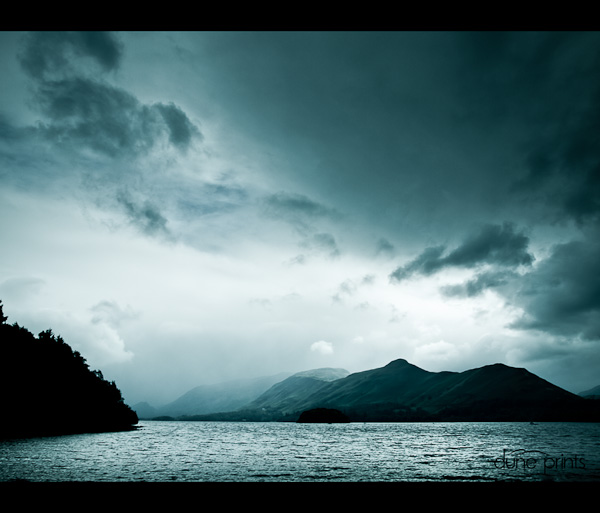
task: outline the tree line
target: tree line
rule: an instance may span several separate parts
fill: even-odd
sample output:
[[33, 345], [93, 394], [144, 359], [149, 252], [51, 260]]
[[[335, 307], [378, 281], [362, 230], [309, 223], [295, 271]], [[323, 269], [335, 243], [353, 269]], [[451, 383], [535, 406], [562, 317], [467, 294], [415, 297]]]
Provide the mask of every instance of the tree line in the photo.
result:
[[100, 370], [91, 370], [85, 359], [78, 351], [74, 351], [61, 337], [54, 334], [51, 329], [44, 330], [36, 337], [30, 331], [16, 323], [8, 324], [0, 300], [0, 388], [3, 398], [0, 408], [2, 419], [0, 423], [0, 437], [26, 437], [88, 432], [117, 431], [133, 429], [138, 420], [137, 415], [124, 401], [121, 393], [114, 381], [107, 381]]

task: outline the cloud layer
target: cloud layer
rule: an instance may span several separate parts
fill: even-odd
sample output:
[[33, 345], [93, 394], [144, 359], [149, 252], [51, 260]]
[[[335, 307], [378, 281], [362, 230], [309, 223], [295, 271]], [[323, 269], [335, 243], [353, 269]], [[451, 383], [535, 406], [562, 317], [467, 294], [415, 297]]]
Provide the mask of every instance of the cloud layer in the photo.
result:
[[394, 281], [401, 281], [416, 274], [428, 276], [449, 267], [472, 268], [486, 264], [501, 267], [530, 266], [535, 259], [527, 250], [529, 239], [522, 233], [517, 233], [513, 225], [507, 222], [502, 225], [486, 225], [477, 233], [468, 237], [456, 248], [443, 257], [446, 250], [445, 246], [438, 246], [425, 249], [421, 254], [404, 266], [398, 267], [389, 277]]
[[3, 251], [0, 257], [0, 298], [10, 319], [39, 329], [54, 328], [117, 380], [132, 400], [173, 400], [175, 394], [205, 382], [330, 365], [358, 372], [402, 357], [431, 370], [460, 370], [497, 361], [528, 367], [573, 390], [595, 387], [599, 326], [600, 151], [597, 140], [600, 99], [600, 37], [597, 33], [491, 32], [212, 32], [41, 32], [0, 34], [0, 59], [6, 72], [0, 78], [0, 226]]
[[520, 285], [514, 300], [525, 312], [522, 318], [516, 321], [513, 326], [522, 329], [532, 329], [567, 336], [579, 336], [589, 339], [600, 340], [600, 246], [597, 241], [574, 241], [555, 246], [550, 256], [546, 259], [532, 272], [527, 274], [520, 279]]
[[20, 60], [23, 68], [31, 77], [34, 88], [32, 103], [44, 118], [36, 128], [42, 136], [71, 150], [86, 148], [110, 157], [135, 156], [146, 152], [160, 141], [163, 136], [174, 146], [183, 152], [202, 134], [182, 110], [171, 102], [146, 105], [137, 100], [134, 95], [105, 81], [103, 77], [119, 68], [123, 50], [122, 45], [113, 34], [101, 32], [37, 32], [27, 36]]

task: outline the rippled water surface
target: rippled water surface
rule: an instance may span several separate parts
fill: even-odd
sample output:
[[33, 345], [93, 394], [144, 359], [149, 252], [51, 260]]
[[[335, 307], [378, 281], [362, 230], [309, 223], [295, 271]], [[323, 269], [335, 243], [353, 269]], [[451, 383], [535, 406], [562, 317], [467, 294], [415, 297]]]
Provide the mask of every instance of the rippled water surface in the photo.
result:
[[600, 481], [600, 424], [576, 423], [372, 423], [330, 424], [193, 422], [141, 421], [138, 430], [131, 432], [75, 435], [0, 442], [0, 481], [24, 480], [57, 482], [70, 481], [150, 482], [181, 481], [209, 482], [294, 481], [306, 482], [319, 481], [499, 481]]

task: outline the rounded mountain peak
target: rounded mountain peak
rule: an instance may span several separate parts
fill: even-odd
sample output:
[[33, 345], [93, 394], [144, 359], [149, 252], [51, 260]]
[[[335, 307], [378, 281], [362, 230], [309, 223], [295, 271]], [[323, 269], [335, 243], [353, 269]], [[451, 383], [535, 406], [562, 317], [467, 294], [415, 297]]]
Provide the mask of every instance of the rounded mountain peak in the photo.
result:
[[411, 363], [404, 359], [400, 358], [392, 361], [382, 368], [383, 371], [387, 373], [390, 372], [396, 373], [397, 372], [416, 372], [427, 373], [429, 372]]
[[411, 367], [415, 367], [406, 360], [401, 358], [392, 361], [385, 366], [386, 367], [395, 367], [397, 368], [410, 366]]

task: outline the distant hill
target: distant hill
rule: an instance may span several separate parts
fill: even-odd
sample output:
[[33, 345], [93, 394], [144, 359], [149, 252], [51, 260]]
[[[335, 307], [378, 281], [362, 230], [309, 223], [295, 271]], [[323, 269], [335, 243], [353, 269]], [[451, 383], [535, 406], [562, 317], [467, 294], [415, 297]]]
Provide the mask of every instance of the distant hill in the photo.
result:
[[146, 402], [140, 402], [133, 405], [132, 408], [136, 413], [139, 419], [150, 419], [158, 416], [157, 409], [152, 406]]
[[244, 409], [269, 409], [286, 413], [292, 410], [296, 409], [297, 404], [301, 404], [306, 401], [314, 394], [323, 388], [326, 384], [334, 382], [349, 375], [349, 372], [343, 369], [322, 368], [308, 371], [299, 372], [280, 382], [274, 385], [268, 390], [255, 400], [245, 406]]
[[294, 374], [293, 376], [303, 378], [310, 378], [326, 382], [330, 382], [346, 377], [350, 374], [347, 370], [340, 368], [320, 368], [299, 372]]
[[37, 337], [17, 324], [7, 325], [0, 301], [0, 389], [2, 396], [0, 407], [2, 418], [0, 425], [0, 438], [42, 436], [89, 432], [132, 430], [139, 421], [134, 411], [124, 403], [121, 393], [115, 383], [104, 379], [101, 372], [90, 370], [84, 358], [50, 330], [44, 331]]
[[355, 373], [330, 381], [321, 380], [296, 374], [273, 386], [254, 401], [237, 411], [198, 417], [198, 420], [265, 420], [296, 421], [303, 411], [319, 408], [337, 409], [354, 421], [600, 421], [600, 412], [595, 402], [580, 397], [550, 383], [524, 369], [495, 364], [462, 372], [430, 372], [417, 367], [402, 359], [398, 359], [381, 368]]
[[[181, 420], [238, 420], [269, 421], [279, 417], [281, 413], [280, 408], [274, 406], [277, 402], [277, 397], [281, 397], [283, 401], [289, 401], [293, 397], [301, 397], [309, 395], [324, 384], [349, 375], [349, 371], [342, 369], [323, 368], [299, 372], [293, 375], [285, 374], [280, 374], [255, 380], [246, 380], [259, 386], [252, 387], [253, 395], [250, 401], [240, 402], [240, 395], [234, 395], [236, 409], [216, 408], [227, 401], [212, 397], [211, 404], [213, 411], [196, 413], [186, 413], [174, 416]], [[232, 381], [217, 385], [201, 387], [203, 394], [217, 393], [223, 389], [229, 393], [237, 391], [237, 387], [230, 388], [232, 384], [244, 383], [245, 381]], [[161, 415], [165, 415], [169, 411], [165, 408], [155, 410]], [[181, 397], [183, 398], [197, 389], [194, 389]], [[265, 386], [269, 382], [273, 382], [272, 386]], [[267, 404], [267, 409], [263, 408], [263, 404]]]
[[290, 373], [282, 373], [273, 376], [227, 381], [222, 383], [198, 386], [185, 393], [174, 401], [161, 407], [154, 408], [146, 403], [135, 404], [134, 408], [140, 418], [148, 419], [160, 416], [176, 416], [206, 414], [236, 410], [254, 400], [276, 383], [288, 377]]
[[578, 394], [582, 397], [596, 398], [600, 398], [600, 385], [588, 390], [584, 391]]

